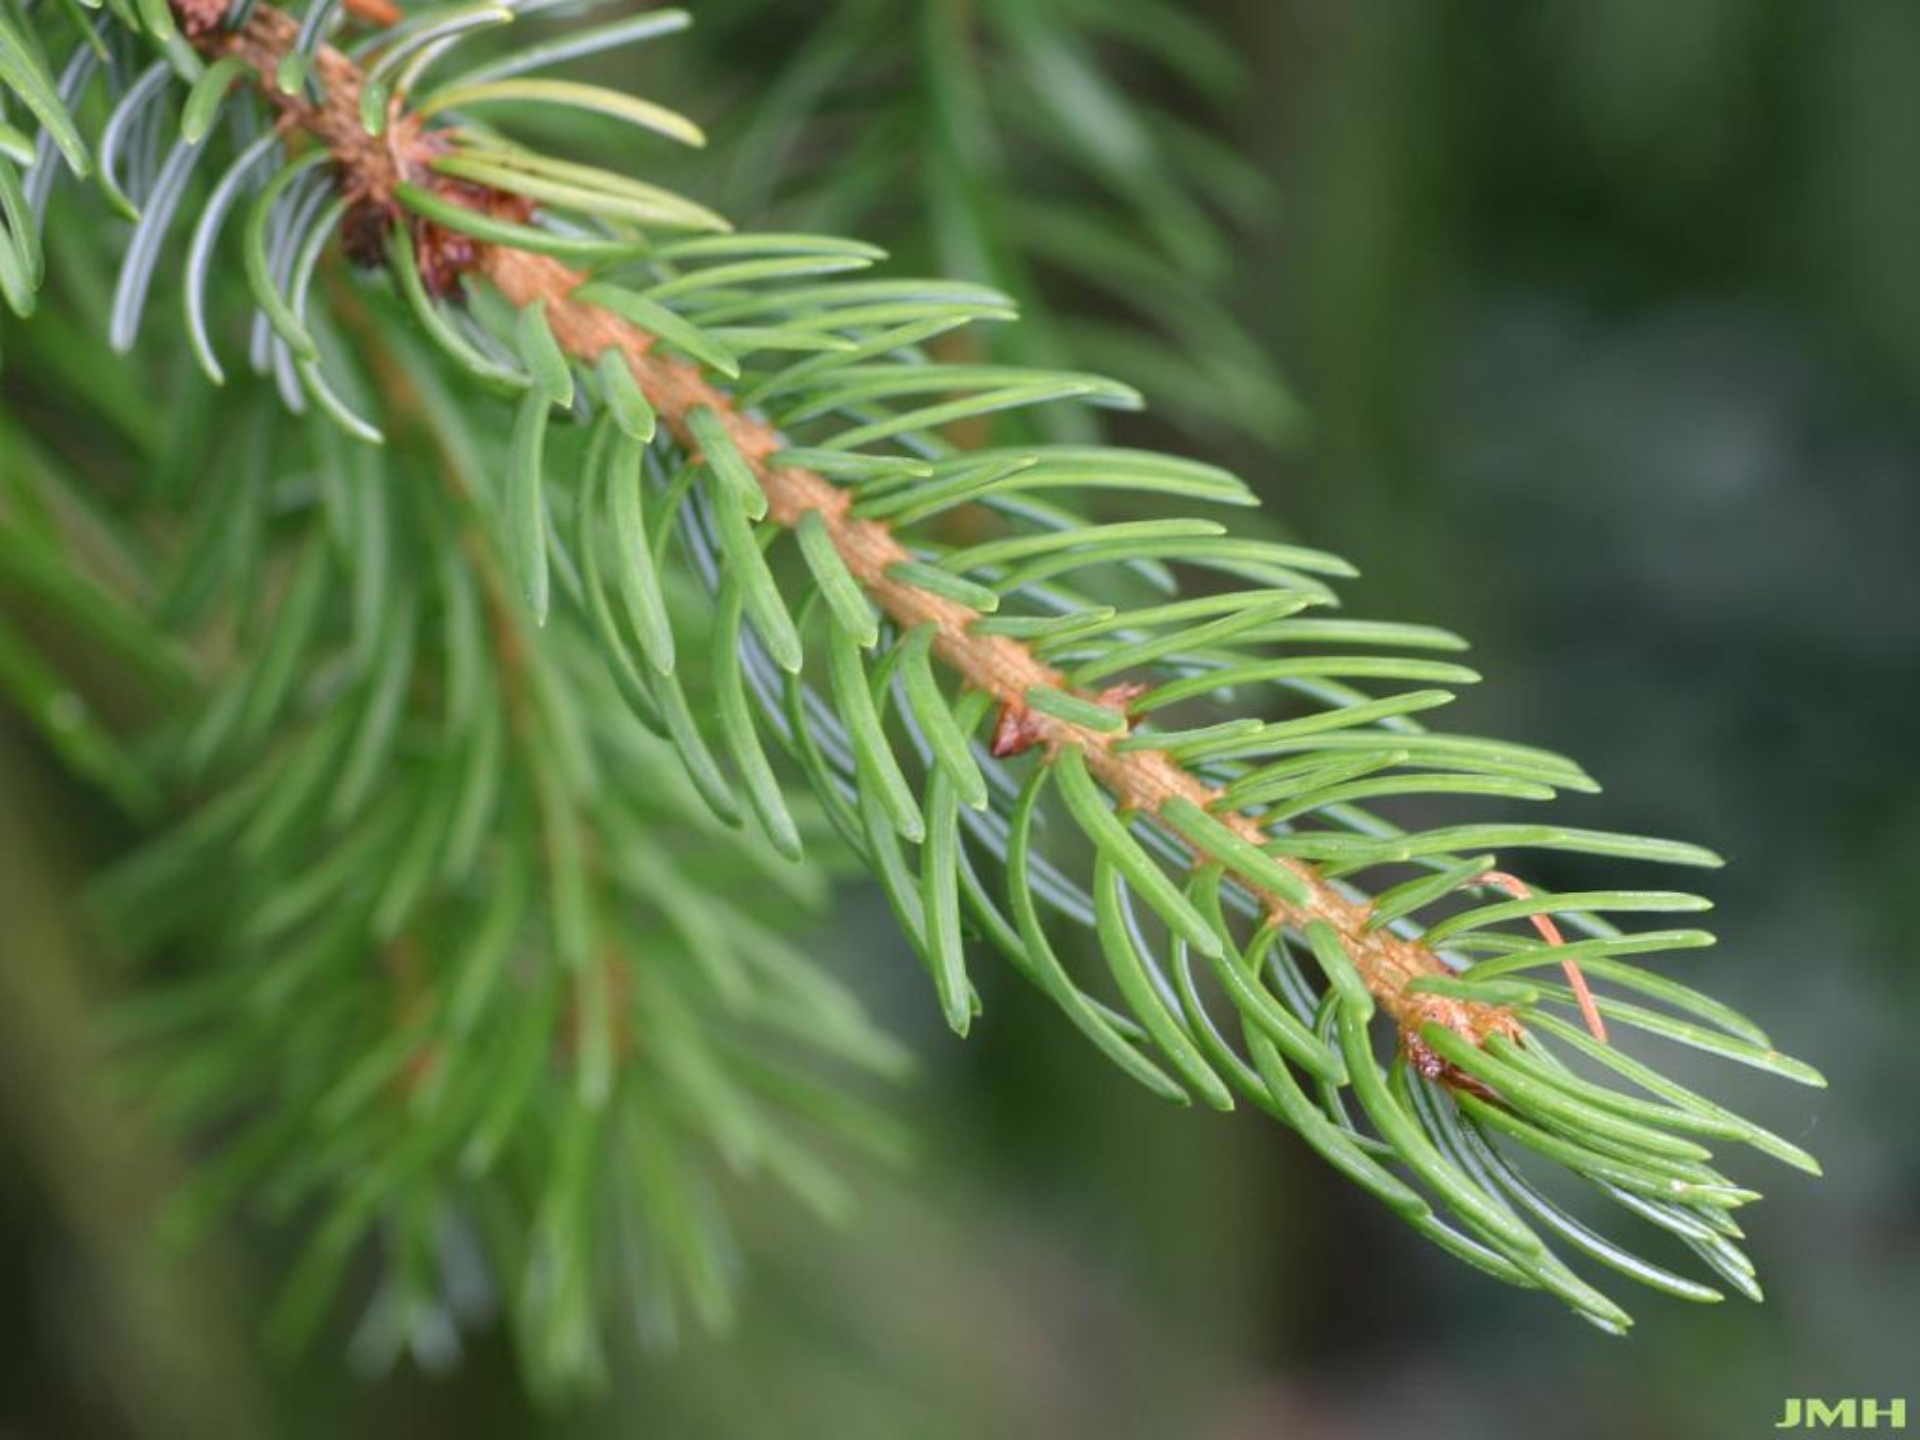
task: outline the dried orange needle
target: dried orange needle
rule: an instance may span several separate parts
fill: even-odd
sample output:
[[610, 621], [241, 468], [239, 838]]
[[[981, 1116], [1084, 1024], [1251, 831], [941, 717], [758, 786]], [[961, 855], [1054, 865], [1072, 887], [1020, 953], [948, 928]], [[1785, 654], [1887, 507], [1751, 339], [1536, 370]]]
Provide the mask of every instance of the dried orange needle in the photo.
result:
[[[1560, 963], [1574, 991], [1587, 1027], [1597, 1040], [1607, 1044], [1608, 1034], [1594, 998], [1577, 963], [1569, 959]], [[1533, 899], [1533, 892], [1525, 882], [1507, 872], [1489, 871], [1477, 877], [1473, 883], [1494, 886], [1519, 899]], [[1550, 947], [1564, 945], [1564, 937], [1552, 919], [1544, 914], [1537, 913], [1527, 917]]]
[[389, 0], [344, 0], [344, 7], [351, 15], [365, 23], [384, 28], [394, 25], [402, 18], [400, 10]]

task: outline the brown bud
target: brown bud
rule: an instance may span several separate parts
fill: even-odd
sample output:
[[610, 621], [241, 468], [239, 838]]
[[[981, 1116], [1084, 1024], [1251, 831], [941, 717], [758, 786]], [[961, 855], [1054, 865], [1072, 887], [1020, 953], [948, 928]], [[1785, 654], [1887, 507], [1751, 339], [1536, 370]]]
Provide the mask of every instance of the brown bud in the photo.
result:
[[1027, 707], [1006, 703], [1000, 709], [989, 751], [993, 758], [1002, 759], [1017, 755], [1037, 744], [1043, 737], [1041, 728]]

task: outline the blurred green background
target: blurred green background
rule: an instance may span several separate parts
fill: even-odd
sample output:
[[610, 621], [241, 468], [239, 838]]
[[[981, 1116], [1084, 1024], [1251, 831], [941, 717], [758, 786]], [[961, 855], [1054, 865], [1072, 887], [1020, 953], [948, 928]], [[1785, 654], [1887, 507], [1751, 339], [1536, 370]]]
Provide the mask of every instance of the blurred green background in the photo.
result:
[[[856, 894], [818, 942], [927, 1063], [923, 1081], [892, 1102], [923, 1142], [911, 1171], [860, 1176], [868, 1208], [846, 1234], [741, 1196], [756, 1267], [741, 1330], [667, 1356], [629, 1356], [605, 1405], [556, 1419], [526, 1410], [505, 1347], [476, 1349], [453, 1375], [357, 1375], [342, 1331], [295, 1369], [265, 1361], [253, 1339], [284, 1248], [274, 1236], [233, 1231], [183, 1269], [150, 1265], [144, 1229], [181, 1158], [121, 1118], [93, 1034], [118, 978], [89, 950], [74, 891], [113, 835], [20, 729], [0, 727], [0, 1435], [1168, 1437], [1370, 1440], [1374, 1437], [1745, 1437], [1770, 1431], [1785, 1396], [1900, 1396], [1920, 1369], [1920, 1133], [1912, 1123], [1914, 972], [1897, 936], [1920, 848], [1920, 162], [1920, 8], [1905, 0], [1571, 0], [1522, 6], [1449, 0], [1244, 0], [1193, 6], [1228, 36], [1258, 80], [1204, 123], [1270, 172], [1285, 200], [1273, 226], [1245, 236], [1233, 293], [1313, 415], [1313, 435], [1283, 458], [1223, 443], [1289, 526], [1361, 564], [1353, 611], [1434, 622], [1471, 635], [1488, 678], [1456, 723], [1570, 752], [1608, 786], [1566, 818], [1705, 842], [1734, 862], [1711, 882], [1722, 946], [1686, 960], [1691, 979], [1765, 1021], [1785, 1048], [1825, 1068], [1832, 1091], [1801, 1092], [1727, 1066], [1680, 1069], [1823, 1158], [1826, 1180], [1748, 1165], [1769, 1196], [1747, 1224], [1769, 1302], [1699, 1309], [1638, 1293], [1633, 1338], [1609, 1341], [1542, 1300], [1489, 1283], [1421, 1243], [1268, 1122], [1166, 1110], [1118, 1078], [1014, 977], [983, 966], [986, 1020], [960, 1045], [876, 901]], [[669, 67], [655, 93], [694, 103]]]

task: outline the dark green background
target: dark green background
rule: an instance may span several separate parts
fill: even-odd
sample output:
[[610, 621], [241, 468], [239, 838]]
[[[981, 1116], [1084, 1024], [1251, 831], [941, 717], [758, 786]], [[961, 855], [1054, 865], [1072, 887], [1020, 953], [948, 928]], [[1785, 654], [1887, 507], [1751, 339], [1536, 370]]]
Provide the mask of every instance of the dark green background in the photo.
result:
[[[1462, 629], [1488, 677], [1455, 723], [1571, 752], [1608, 786], [1566, 818], [1706, 842], [1734, 862], [1710, 881], [1722, 946], [1676, 962], [1828, 1073], [1830, 1092], [1800, 1091], [1727, 1066], [1684, 1070], [1824, 1159], [1820, 1183], [1758, 1161], [1736, 1172], [1770, 1191], [1747, 1224], [1769, 1302], [1698, 1309], [1638, 1293], [1634, 1337], [1609, 1341], [1538, 1298], [1500, 1288], [1432, 1251], [1260, 1119], [1167, 1111], [1121, 1081], [1017, 981], [983, 966], [988, 1014], [964, 1047], [942, 1029], [923, 978], [871, 901], [855, 896], [820, 951], [843, 955], [877, 1010], [927, 1058], [925, 1081], [894, 1103], [924, 1142], [912, 1172], [864, 1176], [866, 1216], [838, 1235], [747, 1196], [758, 1266], [742, 1332], [667, 1359], [631, 1357], [606, 1408], [554, 1422], [524, 1410], [504, 1348], [480, 1349], [454, 1377], [350, 1378], [339, 1337], [295, 1372], [260, 1361], [251, 1340], [281, 1252], [268, 1237], [235, 1233], [186, 1271], [149, 1272], [140, 1230], [177, 1159], [118, 1120], [88, 1042], [98, 999], [117, 983], [80, 939], [70, 894], [98, 842], [94, 813], [17, 730], [0, 725], [0, 1436], [216, 1435], [1099, 1436], [1369, 1440], [1373, 1437], [1742, 1437], [1770, 1433], [1784, 1396], [1901, 1396], [1920, 1370], [1914, 963], [1901, 931], [1920, 880], [1920, 88], [1920, 7], [1905, 0], [1483, 3], [1210, 4], [1259, 81], [1213, 124], [1275, 175], [1285, 202], [1270, 232], [1246, 237], [1235, 292], [1316, 418], [1313, 438], [1282, 461], [1229, 448], [1290, 526], [1363, 566], [1352, 609]], [[703, 112], [670, 67], [655, 92]]]

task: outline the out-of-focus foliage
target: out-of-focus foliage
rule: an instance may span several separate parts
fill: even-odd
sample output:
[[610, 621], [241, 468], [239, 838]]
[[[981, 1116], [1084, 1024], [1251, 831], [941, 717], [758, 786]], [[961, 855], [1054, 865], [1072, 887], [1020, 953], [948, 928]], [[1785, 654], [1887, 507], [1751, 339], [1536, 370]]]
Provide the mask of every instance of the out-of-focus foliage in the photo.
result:
[[[167, 380], [120, 395], [119, 433], [37, 436], [18, 416], [89, 405], [60, 360], [86, 344], [51, 315], [26, 330], [8, 378], [22, 411], [0, 423], [9, 461], [7, 580], [36, 601], [33, 630], [12, 640], [17, 675], [48, 675], [40, 720], [74, 760], [140, 814], [170, 804], [178, 816], [94, 883], [89, 909], [117, 945], [157, 960], [141, 996], [115, 1008], [110, 1025], [149, 1120], [219, 1147], [170, 1204], [162, 1239], [176, 1251], [238, 1214], [309, 1235], [280, 1290], [270, 1332], [283, 1353], [311, 1337], [365, 1250], [387, 1257], [377, 1290], [347, 1285], [359, 1360], [382, 1370], [403, 1352], [435, 1371], [459, 1357], [462, 1330], [510, 1318], [531, 1387], [553, 1397], [604, 1373], [600, 1334], [609, 1313], [628, 1315], [630, 1336], [672, 1337], [685, 1310], [712, 1326], [731, 1316], [738, 1263], [718, 1176], [769, 1175], [829, 1219], [846, 1215], [851, 1197], [808, 1134], [823, 1128], [897, 1156], [899, 1130], [845, 1088], [849, 1070], [899, 1076], [903, 1054], [792, 938], [791, 917], [818, 912], [825, 878], [720, 825], [616, 694], [584, 623], [535, 632], [509, 595], [502, 544], [477, 497], [493, 481], [432, 372], [367, 329], [357, 354], [383, 375], [396, 432], [379, 452], [288, 413], [270, 388], [248, 384], [211, 398]], [[137, 707], [137, 752], [125, 752], [47, 655], [76, 642], [140, 662], [112, 699]]]
[[[722, 196], [732, 214], [873, 238], [911, 265], [992, 285], [1021, 303], [1022, 324], [957, 338], [956, 350], [1025, 364], [1082, 366], [1114, 375], [1150, 395], [1156, 411], [1199, 437], [1234, 433], [1270, 445], [1299, 439], [1305, 419], [1248, 322], [1236, 249], [1246, 234], [1271, 234], [1277, 206], [1273, 184], [1212, 123], [1258, 89], [1258, 80], [1208, 14], [1162, 0], [848, 0], [826, 6], [783, 0], [719, 0], [701, 7], [697, 42], [721, 91], [735, 95], [714, 132]], [[1096, 434], [1097, 416], [1055, 409], [1029, 422], [1063, 439]]]

